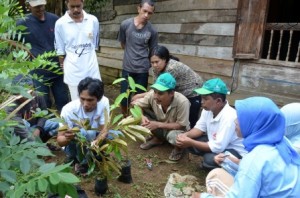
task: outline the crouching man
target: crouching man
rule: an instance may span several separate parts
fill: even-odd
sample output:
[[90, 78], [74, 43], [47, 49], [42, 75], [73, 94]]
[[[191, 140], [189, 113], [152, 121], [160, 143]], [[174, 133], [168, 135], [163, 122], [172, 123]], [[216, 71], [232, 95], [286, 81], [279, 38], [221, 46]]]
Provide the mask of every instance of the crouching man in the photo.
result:
[[[239, 138], [234, 131], [236, 126], [235, 121], [237, 117], [236, 110], [230, 106], [226, 98], [228, 91], [226, 84], [220, 78], [215, 78], [209, 80], [204, 83], [203, 87], [196, 89], [195, 92], [201, 95], [203, 109], [200, 118], [193, 129], [177, 137], [176, 145], [181, 148], [188, 148], [191, 153], [203, 156], [203, 163], [199, 166], [209, 169], [217, 168], [220, 165], [215, 162], [214, 157], [218, 154], [227, 151], [229, 152], [239, 159], [241, 159], [244, 154], [247, 153], [242, 143], [242, 138]], [[222, 155], [224, 160], [225, 156], [226, 155]]]
[[[109, 102], [108, 98], [104, 96], [104, 86], [102, 82], [98, 79], [87, 77], [85, 79], [81, 80], [78, 86], [79, 99], [70, 102], [64, 106], [61, 112], [61, 116], [67, 124], [69, 129], [76, 127], [80, 127], [80, 133], [85, 136], [88, 141], [97, 143], [102, 139], [106, 138], [107, 134], [107, 130], [104, 128], [105, 122], [105, 109], [109, 114]], [[60, 146], [65, 146], [65, 150], [67, 157], [66, 162], [83, 163], [79, 161], [78, 155], [79, 147], [78, 149], [74, 140], [75, 134], [71, 131], [67, 131], [59, 132], [57, 137], [57, 141]], [[89, 119], [89, 125], [94, 129], [99, 129], [97, 130], [85, 130], [76, 124], [76, 120]], [[88, 171], [86, 166], [84, 171]], [[84, 172], [80, 170], [81, 173]]]
[[145, 150], [150, 149], [155, 146], [161, 145], [166, 139], [170, 144], [174, 145], [174, 148], [169, 156], [169, 160], [177, 161], [181, 159], [183, 154], [183, 150], [176, 146], [176, 137], [180, 134], [190, 129], [189, 116], [189, 110], [190, 104], [188, 100], [185, 96], [180, 93], [174, 91], [176, 85], [176, 81], [173, 76], [169, 73], [164, 73], [159, 76], [155, 82], [151, 87], [153, 90], [149, 91], [144, 97], [137, 100], [132, 103], [139, 106], [143, 109], [144, 115], [142, 119], [142, 125], [152, 131], [152, 137], [148, 138], [148, 141], [140, 145], [140, 148]]

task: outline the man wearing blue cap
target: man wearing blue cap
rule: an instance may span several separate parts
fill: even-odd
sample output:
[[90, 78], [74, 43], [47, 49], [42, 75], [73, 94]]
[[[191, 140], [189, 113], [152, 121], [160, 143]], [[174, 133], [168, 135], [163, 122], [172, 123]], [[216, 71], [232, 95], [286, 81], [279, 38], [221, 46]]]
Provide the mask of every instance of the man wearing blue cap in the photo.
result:
[[189, 110], [190, 104], [188, 100], [185, 96], [180, 93], [174, 91], [176, 85], [176, 81], [173, 76], [169, 73], [164, 73], [159, 76], [155, 82], [151, 87], [153, 90], [149, 91], [144, 98], [137, 99], [134, 103], [142, 108], [147, 116], [143, 116], [142, 121], [142, 126], [146, 127], [151, 130], [152, 134], [153, 134], [151, 138], [148, 138], [148, 141], [140, 145], [141, 149], [147, 150], [155, 146], [160, 145], [166, 140], [171, 144], [175, 146], [171, 153], [169, 157], [170, 160], [176, 161], [181, 159], [183, 154], [183, 149], [176, 147], [176, 137], [180, 134], [189, 129]]
[[225, 159], [225, 155], [218, 155], [221, 159], [215, 161], [214, 158], [217, 154], [228, 151], [238, 158], [241, 158], [246, 152], [242, 143], [242, 139], [238, 137], [235, 132], [235, 121], [237, 117], [236, 111], [228, 103], [225, 96], [229, 93], [225, 83], [219, 78], [214, 78], [205, 82], [202, 88], [197, 89], [194, 91], [202, 96], [202, 105], [203, 109], [200, 118], [192, 130], [177, 136], [176, 145], [181, 148], [189, 148], [190, 152], [194, 154], [203, 156], [203, 167], [205, 168], [212, 169], [218, 167], [220, 163]]

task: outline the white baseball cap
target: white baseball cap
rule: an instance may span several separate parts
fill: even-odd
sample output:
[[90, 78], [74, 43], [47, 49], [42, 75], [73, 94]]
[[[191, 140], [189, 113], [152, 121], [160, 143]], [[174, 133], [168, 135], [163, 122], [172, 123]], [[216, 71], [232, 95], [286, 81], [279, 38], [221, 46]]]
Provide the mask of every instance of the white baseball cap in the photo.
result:
[[34, 7], [37, 6], [42, 5], [46, 5], [46, 0], [26, 0], [26, 2], [30, 4], [30, 6]]

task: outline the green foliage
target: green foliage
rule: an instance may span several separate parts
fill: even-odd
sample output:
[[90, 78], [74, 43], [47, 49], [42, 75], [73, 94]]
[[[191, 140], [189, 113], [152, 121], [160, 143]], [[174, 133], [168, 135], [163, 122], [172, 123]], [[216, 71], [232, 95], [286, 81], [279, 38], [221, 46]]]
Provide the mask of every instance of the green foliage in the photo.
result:
[[[118, 107], [119, 107], [121, 102], [123, 99], [127, 99], [129, 98], [131, 94], [133, 94], [137, 92], [137, 88], [142, 90], [146, 92], [147, 91], [146, 88], [141, 85], [135, 83], [134, 79], [130, 76], [129, 75], [127, 82], [129, 86], [126, 92], [120, 94], [116, 99], [113, 105], [111, 106], [111, 110], [113, 110]], [[117, 84], [127, 80], [124, 78], [118, 78], [120, 79], [116, 79], [112, 84]], [[129, 101], [127, 101], [127, 107], [129, 107]]]
[[[30, 142], [26, 140], [21, 140], [18, 136], [12, 135], [14, 128], [18, 123], [10, 119], [17, 112], [13, 112], [9, 115], [6, 114], [5, 108], [12, 104], [15, 100], [20, 99], [15, 95], [20, 94], [28, 98], [27, 102], [32, 98], [28, 91], [31, 87], [22, 85], [12, 85], [12, 79], [19, 74], [26, 76], [30, 76], [29, 71], [37, 68], [50, 70], [54, 72], [58, 71], [58, 67], [48, 59], [56, 54], [53, 52], [47, 53], [32, 59], [30, 52], [30, 46], [21, 41], [22, 35], [21, 31], [25, 28], [16, 26], [16, 20], [23, 17], [22, 9], [18, 4], [18, 0], [1, 0], [0, 3], [0, 101], [0, 191], [6, 198], [33, 197], [46, 197], [50, 193], [58, 193], [62, 198], [67, 194], [73, 197], [78, 197], [74, 184], [79, 182], [78, 178], [70, 173], [70, 165], [57, 165], [54, 163], [45, 163], [44, 157], [54, 156], [44, 144], [39, 142]], [[49, 112], [38, 109], [33, 115], [37, 117], [44, 116]], [[42, 77], [36, 76], [32, 76], [38, 80]]]
[[92, 13], [96, 13], [100, 11], [101, 9], [102, 8], [103, 8], [108, 1], [109, 0], [85, 0], [84, 3], [84, 8], [87, 12]]
[[187, 183], [183, 182], [178, 183], [174, 184], [174, 187], [180, 190], [181, 191], [183, 191], [183, 188], [187, 186]]
[[79, 179], [70, 173], [70, 164], [58, 165], [58, 166], [54, 163], [46, 163], [43, 159], [43, 157], [54, 156], [45, 145], [45, 144], [37, 142], [29, 142], [26, 140], [22, 140], [17, 136], [12, 135], [14, 124], [8, 121], [1, 121], [0, 126], [0, 188], [5, 197], [10, 197], [14, 198], [23, 197], [24, 194], [32, 196], [35, 195], [46, 195], [50, 192], [54, 193], [59, 192], [61, 196], [68, 194], [76, 197], [75, 188], [70, 184], [78, 183]]
[[37, 80], [41, 81], [42, 76], [32, 75], [29, 74], [30, 71], [38, 68], [39, 69], [47, 70], [56, 73], [60, 73], [61, 71], [59, 66], [55, 63], [50, 60], [53, 56], [57, 56], [55, 52], [49, 52], [41, 55], [37, 57], [33, 57], [30, 51], [30, 44], [25, 44], [22, 38], [22, 31], [26, 31], [24, 26], [16, 26], [16, 20], [20, 19], [24, 17], [21, 6], [20, 7], [17, 0], [2, 0], [0, 3], [0, 21], [1, 19], [0, 28], [0, 97], [0, 103], [8, 99], [10, 94], [26, 93], [28, 86], [24, 88], [24, 87], [16, 85], [16, 86], [11, 84], [13, 78], [19, 74], [23, 74], [25, 76], [31, 77]]
[[[104, 128], [108, 131], [112, 130], [122, 132], [123, 135], [115, 136], [113, 134], [113, 139], [100, 139], [94, 146], [83, 136], [79, 132], [80, 128], [86, 130], [100, 130], [91, 127], [89, 119], [82, 119], [75, 115], [78, 118], [71, 120], [79, 127], [68, 128], [67, 123], [64, 123], [59, 129], [60, 132], [67, 131], [73, 131], [75, 134], [75, 140], [77, 144], [81, 149], [80, 160], [86, 159], [89, 166], [88, 175], [92, 175], [101, 178], [112, 178], [112, 174], [115, 173], [120, 174], [121, 164], [124, 157], [128, 155], [128, 146], [127, 142], [130, 140], [135, 141], [139, 140], [140, 141], [145, 142], [145, 136], [151, 134], [150, 130], [139, 125], [142, 118], [142, 111], [140, 107], [136, 106], [130, 108], [130, 115], [124, 119], [123, 114], [117, 114], [120, 103], [123, 98], [128, 98], [129, 94], [136, 92], [136, 88], [146, 89], [135, 83], [131, 76], [129, 79], [129, 88], [126, 93], [123, 93], [118, 96], [110, 107], [109, 115], [106, 109], [105, 112], [105, 124]], [[123, 78], [115, 80], [114, 84], [126, 80]], [[55, 115], [61, 120], [58, 114]]]

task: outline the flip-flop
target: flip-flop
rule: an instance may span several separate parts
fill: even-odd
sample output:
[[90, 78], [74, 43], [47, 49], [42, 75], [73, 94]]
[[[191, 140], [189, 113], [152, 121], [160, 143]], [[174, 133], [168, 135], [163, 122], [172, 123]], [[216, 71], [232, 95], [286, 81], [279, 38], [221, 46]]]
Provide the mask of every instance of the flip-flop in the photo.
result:
[[153, 139], [153, 135], [150, 135], [145, 138], [146, 140], [147, 141], [151, 141], [149, 140]]
[[48, 150], [55, 151], [61, 151], [61, 147], [56, 146], [50, 143], [47, 143], [46, 146], [50, 149]]
[[179, 160], [183, 157], [184, 151], [183, 149], [178, 150], [174, 148], [171, 153], [169, 157], [169, 160], [174, 161], [178, 161]]
[[140, 145], [140, 148], [144, 150], [148, 150], [156, 146], [158, 146], [163, 144], [163, 142], [152, 142], [151, 140], [149, 141], [148, 141]]

